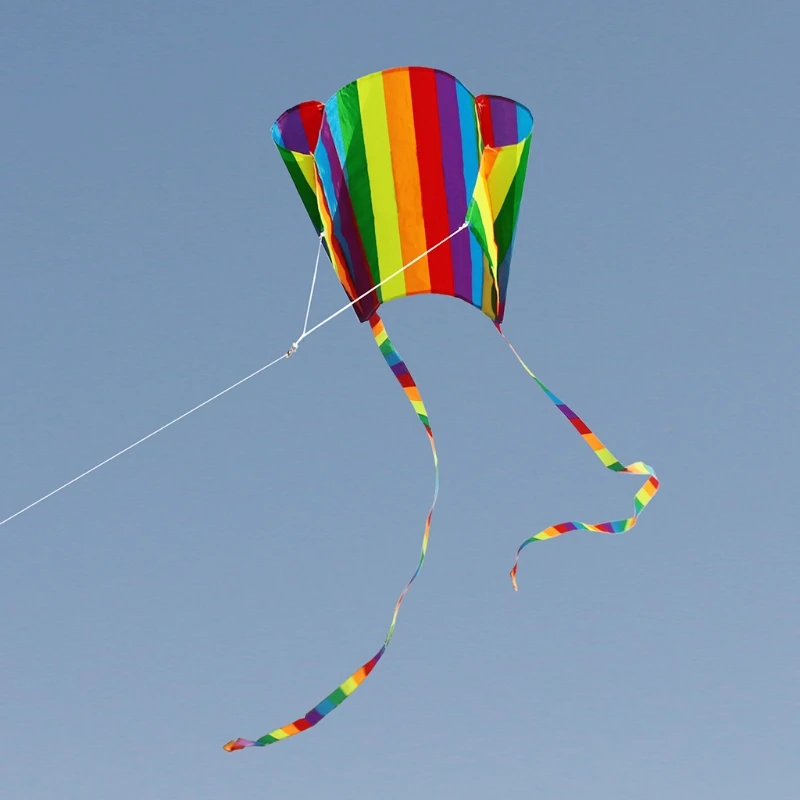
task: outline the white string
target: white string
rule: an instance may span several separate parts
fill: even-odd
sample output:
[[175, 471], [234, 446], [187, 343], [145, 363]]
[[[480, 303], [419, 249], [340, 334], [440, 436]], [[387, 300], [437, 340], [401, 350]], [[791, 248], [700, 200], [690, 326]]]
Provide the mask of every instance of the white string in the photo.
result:
[[74, 478], [8, 517], [0, 522], [0, 527], [8, 522], [85, 477], [173, 425], [269, 368], [284, 359], [288, 357], [287, 353], [283, 355], [245, 377], [155, 430]]
[[299, 345], [300, 341], [331, 321], [390, 280], [394, 278], [425, 257], [468, 227], [469, 223], [465, 222], [457, 229], [424, 252], [382, 280], [367, 291], [320, 322], [309, 330], [304, 332], [295, 344]]
[[310, 291], [301, 338], [306, 334], [311, 306], [314, 293], [322, 247], [324, 237], [324, 233], [321, 233], [319, 237], [319, 242]]
[[11, 515], [0, 521], [0, 526], [2, 526], [99, 469], [219, 398], [265, 371], [284, 359], [288, 359], [297, 349], [301, 341], [353, 306], [385, 283], [403, 272], [469, 226], [466, 222], [459, 228], [368, 290], [310, 329], [307, 329], [308, 318], [315, 284], [322, 243], [321, 236], [308, 304], [303, 333], [287, 352], [195, 406], [182, 414], [58, 487]]

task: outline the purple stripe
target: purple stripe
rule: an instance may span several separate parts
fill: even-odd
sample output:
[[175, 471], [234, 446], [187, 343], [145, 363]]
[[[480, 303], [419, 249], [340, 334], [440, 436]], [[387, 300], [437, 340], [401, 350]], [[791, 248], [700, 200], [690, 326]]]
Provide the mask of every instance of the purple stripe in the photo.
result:
[[299, 110], [299, 108], [294, 108], [283, 116], [279, 122], [279, 129], [285, 148], [297, 152], [305, 154], [310, 154], [311, 150]]
[[310, 711], [305, 715], [306, 722], [307, 720], [311, 726], [315, 725], [319, 720], [323, 718], [323, 715], [319, 713], [316, 709], [314, 709]]
[[[462, 150], [462, 135], [457, 93], [457, 85], [454, 77], [438, 72], [436, 76], [443, 164], [448, 211], [448, 218], [451, 232], [464, 222], [467, 208], [467, 203]], [[469, 236], [459, 235], [450, 241], [452, 267], [454, 282], [454, 295], [468, 302], [472, 302], [472, 280]]]
[[566, 405], [562, 404], [557, 406], [560, 411], [568, 418], [571, 419], [578, 418], [578, 415], [574, 412]]
[[492, 96], [490, 100], [490, 109], [494, 138], [494, 147], [500, 147], [516, 143], [519, 141], [517, 125], [517, 103], [506, 98]]
[[[374, 284], [369, 270], [363, 245], [357, 225], [354, 211], [344, 175], [341, 167], [329, 124], [324, 120], [319, 140], [324, 147], [328, 157], [331, 173], [331, 184], [323, 187], [328, 195], [332, 191], [336, 209], [334, 213], [330, 195], [328, 199], [328, 205], [334, 217], [334, 234], [341, 244], [346, 254], [348, 271], [354, 284], [358, 296], [372, 288]], [[365, 310], [358, 316], [366, 318], [378, 307], [373, 293], [357, 304]]]
[[602, 531], [612, 533], [615, 532], [611, 523], [605, 523], [595, 526]]
[[408, 369], [402, 361], [396, 364], [389, 366], [396, 377], [399, 377], [408, 373]]

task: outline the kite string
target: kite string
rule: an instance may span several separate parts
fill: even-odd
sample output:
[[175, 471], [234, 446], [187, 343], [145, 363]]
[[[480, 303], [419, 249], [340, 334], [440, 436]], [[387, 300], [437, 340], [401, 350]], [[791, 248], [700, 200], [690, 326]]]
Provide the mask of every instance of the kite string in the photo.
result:
[[312, 279], [311, 287], [308, 299], [301, 339], [306, 334], [311, 307], [317, 278], [318, 270], [322, 249], [324, 237], [324, 233], [321, 233], [319, 237], [319, 242]]
[[407, 263], [383, 279], [368, 290], [320, 322], [310, 329], [304, 332], [294, 345], [296, 347], [305, 338], [334, 319], [383, 285], [402, 273], [419, 261], [469, 227], [469, 223], [465, 222], [447, 236]]
[[286, 352], [278, 358], [256, 370], [225, 389], [221, 391], [131, 444], [82, 473], [6, 518], [0, 521], [0, 527], [70, 486], [151, 438], [222, 396], [229, 392], [288, 357]]
[[468, 227], [466, 222], [457, 229], [420, 255], [416, 257], [358, 297], [351, 301], [310, 329], [307, 328], [308, 321], [324, 235], [320, 235], [317, 257], [307, 309], [303, 332], [296, 342], [285, 353], [219, 392], [90, 468], [0, 521], [0, 528], [4, 525], [103, 467], [219, 398], [245, 383], [293, 354], [302, 340], [333, 320], [388, 281], [400, 274]]

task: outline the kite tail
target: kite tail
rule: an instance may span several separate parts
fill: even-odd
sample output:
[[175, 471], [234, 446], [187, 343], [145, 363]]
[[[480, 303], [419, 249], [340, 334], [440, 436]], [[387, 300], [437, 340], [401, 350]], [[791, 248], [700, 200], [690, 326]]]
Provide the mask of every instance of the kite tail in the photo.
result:
[[266, 746], [306, 730], [314, 726], [352, 694], [371, 672], [385, 652], [393, 636], [400, 607], [409, 588], [418, 575], [426, 557], [431, 521], [439, 490], [438, 458], [432, 432], [425, 407], [415, 383], [405, 364], [394, 347], [386, 332], [380, 317], [375, 312], [369, 320], [375, 340], [384, 358], [402, 387], [424, 427], [430, 441], [435, 471], [435, 486], [433, 500], [426, 519], [420, 557], [415, 571], [400, 595], [395, 605], [390, 626], [383, 645], [373, 658], [363, 665], [338, 687], [303, 717], [254, 741], [240, 738], [229, 742], [222, 747], [230, 752], [252, 746]]
[[624, 466], [611, 453], [584, 422], [565, 404], [543, 384], [524, 362], [511, 343], [506, 337], [498, 323], [494, 325], [524, 369], [581, 435], [603, 464], [609, 469], [615, 472], [650, 476], [634, 497], [634, 515], [628, 518], [614, 521], [591, 524], [576, 521], [564, 522], [550, 527], [525, 540], [518, 549], [513, 567], [510, 574], [513, 587], [517, 590], [516, 576], [521, 552], [526, 546], [535, 541], [544, 541], [574, 530], [584, 530], [609, 534], [625, 533], [635, 526], [640, 513], [655, 495], [659, 487], [659, 481], [652, 467], [640, 461]]

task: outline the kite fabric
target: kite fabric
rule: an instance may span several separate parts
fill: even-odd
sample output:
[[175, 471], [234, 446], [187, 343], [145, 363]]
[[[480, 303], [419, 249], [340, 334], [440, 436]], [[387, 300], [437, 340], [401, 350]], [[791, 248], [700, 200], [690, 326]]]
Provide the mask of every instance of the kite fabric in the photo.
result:
[[[285, 112], [273, 126], [272, 135], [317, 233], [324, 233], [326, 248], [338, 277], [351, 301], [374, 289], [353, 307], [359, 319], [366, 322], [382, 303], [396, 298], [427, 293], [458, 297], [484, 312], [491, 320], [502, 322], [510, 263], [534, 120], [529, 110], [511, 99], [485, 95], [474, 97], [457, 79], [439, 70], [408, 66], [366, 76], [341, 89], [326, 103], [307, 101]], [[381, 282], [463, 225], [466, 220], [470, 228], [379, 287]]]
[[417, 294], [434, 294], [460, 298], [488, 316], [524, 369], [587, 442], [601, 461], [611, 471], [648, 476], [634, 499], [634, 516], [604, 523], [567, 522], [547, 528], [522, 542], [510, 574], [515, 591], [520, 554], [526, 546], [576, 529], [612, 534], [629, 531], [660, 486], [653, 469], [641, 461], [623, 467], [585, 423], [531, 372], [502, 331], [510, 266], [533, 129], [532, 112], [514, 100], [492, 95], [473, 96], [456, 78], [439, 70], [423, 67], [402, 67], [374, 73], [348, 84], [324, 103], [309, 100], [288, 110], [273, 124], [272, 137], [359, 321], [369, 323], [379, 349], [425, 428], [432, 450], [435, 474], [434, 498], [426, 518], [419, 564], [397, 600], [386, 639], [377, 653], [303, 717], [256, 740], [234, 739], [223, 746], [227, 752], [272, 744], [313, 727], [357, 689], [382, 658], [394, 634], [399, 609], [426, 557], [432, 516], [439, 491], [438, 458], [428, 415], [414, 380], [388, 336], [377, 311], [382, 303]]

